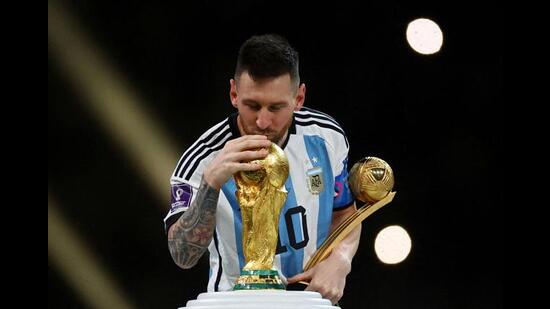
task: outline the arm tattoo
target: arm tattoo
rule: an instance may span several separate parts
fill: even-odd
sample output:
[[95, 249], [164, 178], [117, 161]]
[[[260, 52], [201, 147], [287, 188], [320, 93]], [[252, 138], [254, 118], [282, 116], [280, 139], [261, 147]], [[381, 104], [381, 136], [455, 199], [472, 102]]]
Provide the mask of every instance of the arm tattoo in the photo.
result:
[[188, 209], [170, 228], [168, 234], [168, 243], [170, 252], [176, 264], [185, 269], [193, 267], [206, 250], [212, 239], [215, 228], [215, 218], [218, 199], [219, 195], [219, 191], [209, 186], [203, 179], [199, 188], [195, 199]]

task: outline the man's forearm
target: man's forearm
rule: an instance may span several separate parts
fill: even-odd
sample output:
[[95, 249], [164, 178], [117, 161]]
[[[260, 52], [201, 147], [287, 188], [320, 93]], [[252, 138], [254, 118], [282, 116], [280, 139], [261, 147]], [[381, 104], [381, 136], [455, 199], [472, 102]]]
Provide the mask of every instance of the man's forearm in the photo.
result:
[[179, 266], [186, 269], [194, 266], [202, 255], [206, 250], [212, 239], [216, 223], [215, 218], [218, 199], [220, 191], [213, 188], [203, 179], [197, 193], [197, 196], [187, 211], [169, 228], [168, 235], [168, 244], [171, 255], [175, 263]]
[[[337, 255], [339, 256], [349, 263], [350, 268], [351, 266], [351, 262], [358, 248], [360, 239], [361, 231], [361, 224], [360, 224], [355, 228], [336, 246], [332, 249], [331, 255]], [[354, 205], [343, 211], [337, 215], [333, 217], [333, 223], [331, 224], [330, 231], [331, 232], [337, 228], [341, 223], [355, 212], [357, 211], [356, 206]]]
[[351, 271], [351, 263], [354, 256], [358, 248], [361, 232], [361, 224], [355, 228], [336, 246], [332, 249], [331, 255], [337, 255], [344, 259], [345, 261], [349, 263], [350, 269]]

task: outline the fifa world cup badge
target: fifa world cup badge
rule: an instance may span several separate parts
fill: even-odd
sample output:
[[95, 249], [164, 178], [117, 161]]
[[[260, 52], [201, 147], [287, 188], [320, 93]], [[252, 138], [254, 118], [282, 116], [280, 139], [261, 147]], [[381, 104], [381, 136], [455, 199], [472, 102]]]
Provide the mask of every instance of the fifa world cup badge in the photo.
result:
[[315, 167], [311, 169], [310, 169], [306, 172], [307, 178], [308, 187], [310, 192], [317, 195], [321, 193], [322, 192], [324, 188], [323, 177], [322, 168], [320, 167]]

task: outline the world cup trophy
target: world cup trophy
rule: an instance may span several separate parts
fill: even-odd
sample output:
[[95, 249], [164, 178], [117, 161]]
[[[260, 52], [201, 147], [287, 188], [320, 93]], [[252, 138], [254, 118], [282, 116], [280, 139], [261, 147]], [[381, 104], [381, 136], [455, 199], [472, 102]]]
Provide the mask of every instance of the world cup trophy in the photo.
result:
[[[392, 191], [394, 184], [394, 177], [393, 170], [387, 162], [379, 158], [370, 156], [363, 158], [354, 164], [350, 171], [348, 181], [351, 190], [356, 199], [366, 204], [361, 207], [352, 215], [344, 221], [332, 232], [309, 260], [304, 268], [304, 272], [310, 269], [328, 256], [333, 248], [341, 242], [353, 229], [374, 212], [392, 201], [396, 193]], [[309, 284], [306, 282], [300, 282], [303, 284]]]
[[259, 164], [263, 167], [255, 171], [241, 171], [234, 175], [237, 187], [236, 196], [241, 208], [243, 249], [245, 264], [233, 290], [285, 289], [277, 270], [273, 268], [273, 264], [277, 245], [280, 212], [286, 200], [288, 193], [284, 186], [289, 174], [289, 167], [288, 160], [283, 150], [272, 142], [267, 156], [261, 160], [255, 160], [251, 162]]

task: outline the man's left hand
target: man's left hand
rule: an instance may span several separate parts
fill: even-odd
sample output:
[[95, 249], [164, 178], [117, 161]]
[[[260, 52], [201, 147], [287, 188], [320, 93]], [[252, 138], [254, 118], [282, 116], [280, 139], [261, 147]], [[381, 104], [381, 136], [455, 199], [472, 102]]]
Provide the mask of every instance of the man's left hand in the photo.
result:
[[345, 287], [347, 274], [351, 271], [351, 263], [350, 261], [334, 252], [332, 252], [327, 258], [312, 268], [305, 272], [287, 279], [289, 284], [295, 283], [301, 281], [309, 282], [308, 287], [304, 290], [309, 291], [318, 291], [325, 299], [329, 299], [333, 305], [337, 303], [343, 295], [343, 292]]

